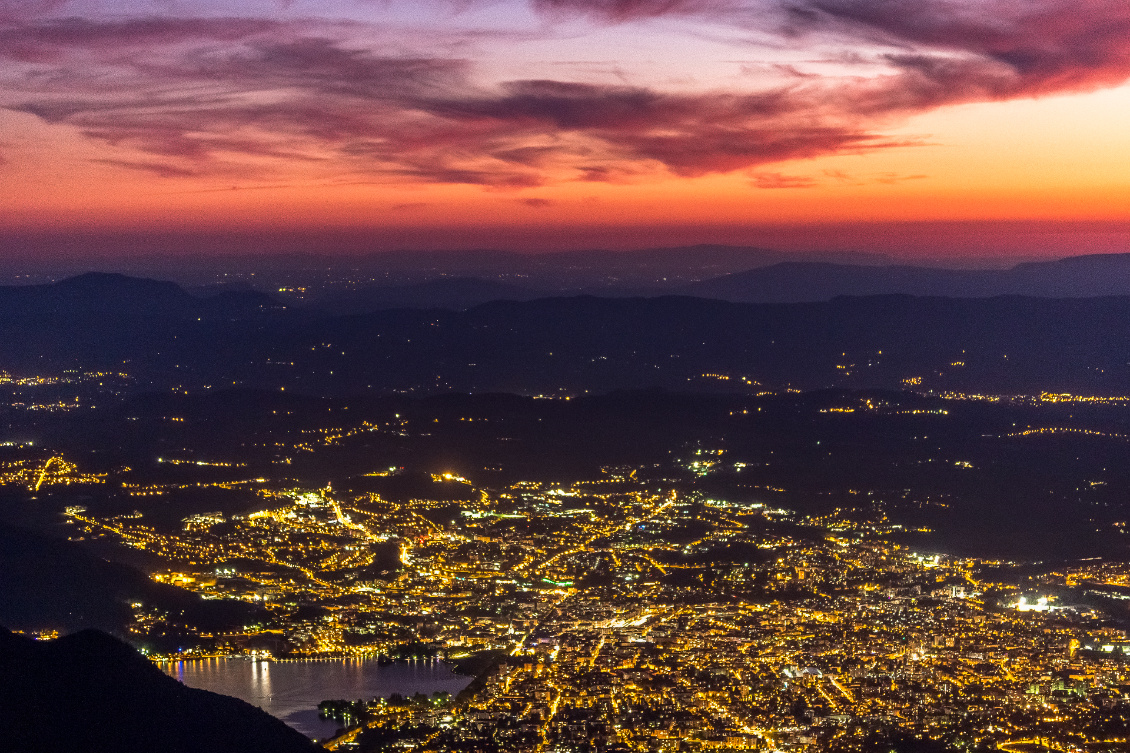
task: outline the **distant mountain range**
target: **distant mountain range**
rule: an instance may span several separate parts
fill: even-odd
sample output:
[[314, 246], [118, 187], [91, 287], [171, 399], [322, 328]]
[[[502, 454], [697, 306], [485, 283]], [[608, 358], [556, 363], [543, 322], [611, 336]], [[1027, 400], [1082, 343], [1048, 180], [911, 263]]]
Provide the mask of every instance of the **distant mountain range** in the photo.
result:
[[[313, 293], [300, 304], [334, 313], [358, 313], [395, 308], [432, 308], [461, 309], [496, 300], [525, 301], [568, 294], [622, 297], [681, 295], [745, 303], [786, 303], [827, 301], [839, 296], [900, 295], [960, 297], [986, 297], [1009, 295], [1061, 298], [1130, 295], [1130, 253], [1073, 257], [1051, 262], [1027, 263], [1005, 270], [965, 270], [874, 264], [867, 265], [813, 261], [778, 261], [687, 283], [687, 271], [671, 272], [670, 281], [650, 280], [645, 286], [639, 274], [614, 267], [608, 271], [616, 280], [599, 285], [578, 285], [567, 276], [554, 279], [537, 277], [527, 282], [515, 280], [504, 282], [472, 275], [473, 265], [459, 269], [460, 273], [402, 285], [361, 285], [344, 290], [328, 289]], [[712, 247], [703, 250], [711, 264], [693, 269], [699, 274], [744, 260], [746, 264], [772, 261], [771, 251], [757, 255], [748, 250], [724, 254]], [[656, 252], [639, 258], [640, 264], [665, 262], [675, 269], [674, 251], [664, 256]]]
[[787, 262], [692, 283], [677, 289], [681, 294], [739, 302], [806, 302], [827, 300], [844, 295], [858, 296], [900, 294], [920, 296], [979, 297], [1014, 295], [1059, 298], [1130, 295], [1130, 254], [1108, 254], [1072, 257], [1052, 262], [1024, 263], [1007, 270], [959, 270], [904, 266], [858, 266], [824, 263]]
[[237, 387], [292, 390], [314, 395], [460, 392], [575, 393], [654, 387], [677, 390], [748, 390], [765, 388], [899, 388], [910, 383], [922, 389], [1001, 392], [1074, 390], [1094, 394], [1130, 394], [1130, 297], [1050, 298], [1017, 297], [957, 298], [892, 295], [838, 298], [821, 302], [777, 304], [734, 303], [686, 296], [610, 298], [588, 296], [490, 302], [462, 310], [390, 309], [349, 316], [282, 307], [261, 294], [247, 291], [196, 299], [175, 286], [118, 276], [92, 275], [39, 288], [0, 288], [0, 369], [21, 374], [60, 373], [67, 368], [128, 372], [134, 389], [214, 390]]
[[191, 689], [170, 677], [134, 649], [104, 633], [91, 629], [42, 643], [0, 628], [0, 714], [4, 721], [0, 751], [51, 753], [94, 751], [109, 753], [309, 753], [322, 749], [285, 724], [243, 701], [203, 690]]
[[442, 277], [434, 280], [403, 285], [367, 286], [351, 290], [324, 292], [301, 302], [306, 307], [335, 314], [360, 314], [389, 309], [430, 309], [434, 308], [460, 310], [496, 300], [526, 301], [555, 296], [554, 291], [534, 288], [471, 277]]
[[[337, 314], [352, 314], [392, 308], [434, 308], [461, 309], [496, 300], [528, 300], [566, 295], [617, 297], [683, 295], [746, 303], [822, 302], [840, 296], [903, 294], [921, 296], [978, 297], [1021, 295], [1044, 297], [1082, 297], [1130, 294], [1130, 254], [1085, 255], [1056, 261], [1023, 263], [1009, 269], [957, 269], [892, 264], [890, 259], [879, 254], [788, 252], [752, 247], [701, 245], [628, 251], [576, 251], [529, 254], [500, 251], [383, 252], [335, 257], [307, 254], [204, 256], [189, 258], [156, 254], [66, 263], [51, 273], [40, 263], [38, 277], [50, 279], [73, 275], [79, 263], [136, 276], [173, 280], [209, 297], [258, 290], [278, 301]], [[0, 264], [0, 273], [32, 268], [11, 260]]]
[[709, 244], [630, 251], [589, 250], [531, 253], [492, 250], [444, 251], [391, 251], [372, 253], [343, 253], [335, 256], [305, 253], [257, 253], [248, 250], [264, 246], [262, 239], [248, 239], [225, 254], [162, 254], [160, 242], [147, 243], [144, 251], [127, 256], [111, 239], [103, 239], [105, 247], [89, 242], [72, 252], [70, 259], [51, 260], [50, 245], [37, 254], [32, 246], [21, 253], [11, 250], [0, 261], [0, 275], [10, 275], [29, 280], [70, 276], [86, 271], [122, 272], [136, 276], [170, 279], [189, 286], [238, 282], [264, 288], [320, 286], [329, 283], [332, 288], [348, 289], [360, 281], [384, 285], [404, 285], [445, 277], [473, 277], [561, 292], [615, 286], [642, 287], [671, 286], [791, 260], [853, 264], [890, 263], [883, 255], [854, 252], [786, 252], [754, 247]]

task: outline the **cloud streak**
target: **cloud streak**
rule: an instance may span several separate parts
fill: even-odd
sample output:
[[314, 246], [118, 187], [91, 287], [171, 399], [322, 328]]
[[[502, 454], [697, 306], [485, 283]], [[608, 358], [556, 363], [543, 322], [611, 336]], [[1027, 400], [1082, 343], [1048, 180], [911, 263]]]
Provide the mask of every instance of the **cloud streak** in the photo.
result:
[[803, 183], [758, 167], [772, 163], [902, 145], [883, 136], [884, 130], [910, 116], [957, 103], [986, 102], [1091, 90], [1120, 84], [1130, 77], [1130, 6], [1121, 0], [799, 0], [750, 2], [719, 0], [533, 0], [533, 8], [554, 18], [575, 15], [611, 24], [645, 23], [650, 19], [690, 19], [742, 30], [775, 18], [771, 30], [783, 47], [839, 50], [842, 63], [838, 73], [694, 90], [666, 86], [539, 79], [483, 81], [483, 60], [439, 54], [399, 55], [325, 29], [327, 24], [254, 18], [17, 19], [13, 3], [0, 4], [0, 59], [10, 71], [0, 75], [8, 107], [78, 131], [112, 150], [102, 161], [170, 178], [247, 173], [267, 177], [298, 169], [319, 176], [525, 188], [563, 181], [626, 181], [664, 174], [690, 177], [752, 169], [751, 185], [769, 188], [800, 187]]
[[619, 22], [673, 15], [692, 15], [715, 14], [740, 8], [738, 4], [724, 0], [535, 0], [534, 5], [540, 12], [559, 15], [580, 14], [603, 19], [612, 22]]
[[279, 29], [279, 24], [266, 19], [248, 18], [145, 18], [97, 22], [79, 18], [65, 18], [34, 24], [14, 24], [0, 31], [0, 54], [14, 61], [40, 63], [61, 61], [71, 57], [78, 59], [110, 56], [115, 57], [132, 50], [150, 51], [168, 46], [194, 42], [234, 42]]

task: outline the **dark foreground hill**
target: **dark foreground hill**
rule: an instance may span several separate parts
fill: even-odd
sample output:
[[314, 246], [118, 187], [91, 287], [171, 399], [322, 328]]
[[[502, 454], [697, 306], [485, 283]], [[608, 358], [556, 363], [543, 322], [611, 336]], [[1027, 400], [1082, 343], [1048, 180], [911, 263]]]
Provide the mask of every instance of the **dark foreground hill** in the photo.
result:
[[280, 721], [242, 701], [203, 690], [190, 689], [164, 673], [131, 647], [99, 631], [87, 630], [48, 642], [36, 642], [0, 627], [0, 751], [27, 753], [73, 753], [80, 751], [111, 753], [311, 753], [319, 748]]
[[[51, 538], [29, 530], [0, 524], [0, 623], [16, 629], [73, 631], [91, 627], [122, 635], [133, 616], [131, 602], [178, 617], [176, 621], [215, 631], [236, 629], [253, 621], [257, 612], [251, 605], [230, 601], [206, 601], [187, 591], [152, 581], [144, 573], [122, 564], [107, 562], [87, 552], [75, 543]], [[167, 635], [168, 645], [152, 643], [153, 648], [176, 649], [177, 635]]]

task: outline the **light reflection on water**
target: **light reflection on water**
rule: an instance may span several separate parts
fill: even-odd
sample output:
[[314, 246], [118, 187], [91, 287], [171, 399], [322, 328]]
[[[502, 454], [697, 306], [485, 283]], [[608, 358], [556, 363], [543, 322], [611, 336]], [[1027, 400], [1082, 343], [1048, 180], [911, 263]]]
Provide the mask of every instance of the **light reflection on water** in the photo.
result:
[[318, 718], [317, 703], [329, 699], [365, 700], [394, 693], [405, 695], [443, 691], [455, 694], [464, 688], [473, 678], [452, 673], [443, 662], [427, 660], [400, 662], [382, 666], [376, 660], [358, 659], [339, 659], [260, 662], [239, 659], [205, 659], [201, 660], [161, 663], [161, 669], [188, 686], [236, 697], [260, 708], [312, 738], [325, 739], [334, 734], [338, 726], [336, 722], [324, 722]]

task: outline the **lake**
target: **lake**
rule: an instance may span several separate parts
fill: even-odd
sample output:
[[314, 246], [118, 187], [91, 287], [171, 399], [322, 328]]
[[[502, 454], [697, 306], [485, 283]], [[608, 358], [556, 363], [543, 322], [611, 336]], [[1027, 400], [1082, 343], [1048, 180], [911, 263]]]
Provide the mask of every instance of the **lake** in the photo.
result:
[[241, 659], [205, 659], [201, 660], [161, 663], [163, 671], [190, 687], [203, 689], [238, 698], [258, 707], [313, 739], [324, 740], [332, 736], [339, 726], [337, 722], [320, 720], [317, 710], [318, 702], [330, 699], [366, 700], [396, 693], [407, 696], [419, 692], [430, 694], [436, 691], [446, 691], [454, 695], [468, 685], [473, 678], [453, 673], [444, 662], [429, 660], [401, 661], [381, 666], [375, 659], [328, 659], [258, 662]]

